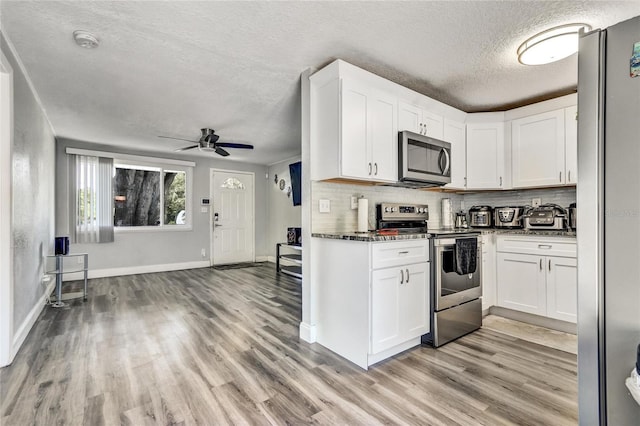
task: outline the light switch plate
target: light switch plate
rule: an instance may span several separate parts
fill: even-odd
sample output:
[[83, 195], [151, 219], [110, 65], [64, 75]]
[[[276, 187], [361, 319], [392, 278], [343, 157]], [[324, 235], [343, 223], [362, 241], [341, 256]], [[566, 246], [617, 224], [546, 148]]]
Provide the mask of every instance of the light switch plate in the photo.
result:
[[319, 212], [322, 213], [329, 213], [330, 211], [330, 200], [326, 199], [320, 199], [319, 202]]

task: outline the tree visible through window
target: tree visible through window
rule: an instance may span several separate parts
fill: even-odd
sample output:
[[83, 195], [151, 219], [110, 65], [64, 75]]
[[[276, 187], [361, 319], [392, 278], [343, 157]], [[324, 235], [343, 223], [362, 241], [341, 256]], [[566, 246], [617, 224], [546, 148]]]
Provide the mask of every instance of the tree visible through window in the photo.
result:
[[186, 193], [185, 189], [186, 173], [182, 171], [165, 171], [161, 169], [130, 166], [116, 165], [113, 181], [114, 199], [114, 226], [121, 227], [153, 226], [181, 224], [177, 219], [181, 211], [184, 218], [186, 207]]

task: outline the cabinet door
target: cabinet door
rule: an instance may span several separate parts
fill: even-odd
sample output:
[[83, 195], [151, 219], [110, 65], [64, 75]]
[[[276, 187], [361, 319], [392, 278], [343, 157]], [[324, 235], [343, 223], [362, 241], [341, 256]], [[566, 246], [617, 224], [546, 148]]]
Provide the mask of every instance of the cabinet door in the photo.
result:
[[577, 263], [576, 258], [546, 257], [547, 277], [547, 316], [557, 319], [577, 323]]
[[443, 117], [439, 115], [433, 113], [429, 111], [423, 110], [422, 114], [423, 134], [436, 139], [443, 140]]
[[466, 185], [466, 129], [464, 124], [447, 119], [444, 119], [444, 126], [443, 140], [451, 144], [451, 183], [444, 186], [447, 188], [451, 188], [464, 189]]
[[466, 161], [467, 165], [467, 189], [501, 189], [505, 187], [504, 176], [504, 123], [469, 123], [467, 126]]
[[414, 105], [409, 104], [405, 102], [399, 101], [398, 104], [398, 131], [403, 131], [407, 130], [416, 133], [421, 133], [422, 128], [421, 123], [422, 125], [422, 112], [421, 108]]
[[402, 322], [401, 326], [406, 340], [420, 336], [429, 332], [430, 328], [430, 309], [429, 280], [429, 263], [423, 262], [404, 267], [404, 283], [401, 279], [401, 308]]
[[576, 184], [578, 180], [577, 159], [577, 106], [565, 108], [565, 163], [566, 183], [571, 185]]
[[369, 114], [370, 132], [369, 137], [372, 155], [371, 160], [373, 164], [371, 178], [378, 181], [395, 182], [398, 180], [397, 162], [398, 142], [397, 112], [396, 107], [397, 99], [384, 93], [375, 91], [369, 96]]
[[497, 290], [498, 306], [544, 316], [546, 315], [546, 286], [545, 282], [546, 274], [543, 263], [545, 259], [540, 256], [509, 253], [497, 253]]
[[564, 174], [565, 161], [564, 124], [565, 116], [564, 109], [518, 119], [512, 122], [512, 182], [514, 188], [543, 186], [564, 184], [566, 176]]
[[492, 306], [496, 305], [496, 247], [494, 234], [484, 234], [482, 237], [482, 309], [487, 310]]
[[342, 119], [341, 148], [341, 175], [345, 177], [366, 178], [370, 178], [370, 172], [372, 168], [370, 150], [368, 143], [368, 88], [343, 79], [341, 90]]
[[403, 338], [401, 326], [401, 287], [400, 282], [401, 268], [390, 268], [372, 271], [371, 292], [371, 353], [374, 354], [403, 342]]

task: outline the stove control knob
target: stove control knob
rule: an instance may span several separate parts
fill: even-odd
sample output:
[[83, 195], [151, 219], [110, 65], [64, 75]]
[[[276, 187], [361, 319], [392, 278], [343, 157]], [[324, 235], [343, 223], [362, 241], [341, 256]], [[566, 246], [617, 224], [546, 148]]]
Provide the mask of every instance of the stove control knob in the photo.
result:
[[391, 207], [391, 212], [395, 212], [396, 210], [396, 208], [395, 207]]
[[423, 213], [423, 208], [418, 208], [418, 213]]
[[385, 214], [386, 213], [390, 212], [390, 208], [389, 207], [385, 207], [384, 210]]

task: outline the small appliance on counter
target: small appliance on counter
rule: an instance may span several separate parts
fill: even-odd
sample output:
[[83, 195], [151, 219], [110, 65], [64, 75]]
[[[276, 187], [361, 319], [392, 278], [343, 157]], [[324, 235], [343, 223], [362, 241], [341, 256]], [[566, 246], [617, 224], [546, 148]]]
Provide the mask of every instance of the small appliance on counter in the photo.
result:
[[555, 204], [545, 204], [540, 206], [529, 209], [524, 216], [524, 225], [525, 229], [534, 230], [561, 230], [566, 229], [567, 213], [565, 209]]
[[523, 216], [526, 210], [526, 208], [522, 206], [506, 206], [502, 207], [494, 207], [494, 224], [496, 228], [519, 229], [523, 228]]
[[469, 209], [469, 216], [470, 226], [474, 228], [491, 228], [493, 224], [493, 208], [490, 206], [474, 206]]
[[462, 211], [461, 211], [457, 213], [456, 212], [455, 227], [457, 229], [467, 229], [468, 227], [467, 218], [466, 214]]
[[385, 203], [376, 204], [376, 231], [380, 234], [388, 234], [427, 233], [427, 221], [429, 217], [429, 205], [415, 204]]
[[572, 203], [569, 205], [568, 212], [569, 228], [573, 230], [577, 230], [577, 203]]

